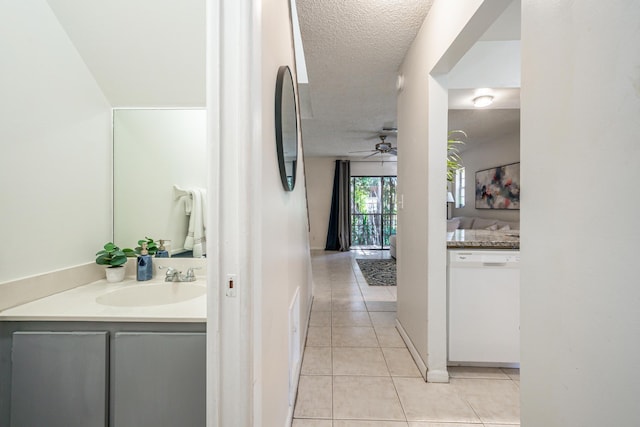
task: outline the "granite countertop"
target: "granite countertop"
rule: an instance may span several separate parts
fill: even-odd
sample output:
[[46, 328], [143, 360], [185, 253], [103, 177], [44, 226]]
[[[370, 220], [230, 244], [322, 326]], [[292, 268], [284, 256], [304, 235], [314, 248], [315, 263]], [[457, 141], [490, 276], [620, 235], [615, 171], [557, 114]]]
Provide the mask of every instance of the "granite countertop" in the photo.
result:
[[460, 229], [447, 233], [447, 249], [461, 248], [494, 249], [519, 249], [519, 230], [505, 231], [473, 230], [469, 229]]
[[[104, 279], [45, 297], [15, 307], [0, 311], [0, 321], [66, 321], [153, 322], [193, 322], [197, 323], [206, 322], [206, 277], [200, 277], [192, 284], [204, 287], [203, 294], [195, 298], [179, 302], [154, 305], [139, 305], [119, 306], [100, 304], [100, 297], [122, 289], [163, 284], [162, 278], [146, 282], [137, 282], [134, 277], [130, 277], [119, 283], [109, 283]], [[167, 284], [178, 288], [184, 283]]]

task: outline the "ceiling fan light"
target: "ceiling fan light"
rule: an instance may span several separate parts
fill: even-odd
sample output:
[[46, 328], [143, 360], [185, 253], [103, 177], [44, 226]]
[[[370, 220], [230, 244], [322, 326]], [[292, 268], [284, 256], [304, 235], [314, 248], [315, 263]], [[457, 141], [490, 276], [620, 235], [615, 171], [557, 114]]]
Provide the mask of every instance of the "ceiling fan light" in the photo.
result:
[[490, 95], [484, 95], [476, 97], [473, 100], [474, 107], [479, 108], [488, 106], [492, 104], [493, 102], [494, 97]]

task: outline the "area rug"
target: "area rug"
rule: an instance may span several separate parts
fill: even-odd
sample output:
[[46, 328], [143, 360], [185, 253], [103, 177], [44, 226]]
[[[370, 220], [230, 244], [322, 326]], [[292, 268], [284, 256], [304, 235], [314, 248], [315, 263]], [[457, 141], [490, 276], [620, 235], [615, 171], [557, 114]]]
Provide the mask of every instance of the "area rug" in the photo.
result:
[[372, 286], [396, 286], [396, 261], [393, 259], [356, 259], [358, 265], [368, 284]]

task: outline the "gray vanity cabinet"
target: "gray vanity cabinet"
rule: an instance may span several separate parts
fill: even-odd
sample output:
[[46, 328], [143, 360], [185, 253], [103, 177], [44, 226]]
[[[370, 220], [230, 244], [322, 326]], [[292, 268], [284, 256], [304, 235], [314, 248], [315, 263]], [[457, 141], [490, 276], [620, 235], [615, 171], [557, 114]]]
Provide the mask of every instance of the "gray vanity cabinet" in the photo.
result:
[[112, 322], [60, 322], [30, 321], [26, 322], [0, 322], [0, 427], [203, 427], [206, 423], [206, 323]]
[[16, 332], [13, 334], [11, 376], [11, 427], [105, 427], [107, 423], [107, 396], [108, 332]]
[[204, 427], [206, 420], [206, 333], [156, 333], [120, 332], [115, 334], [112, 356], [112, 413], [113, 425], [119, 427]]

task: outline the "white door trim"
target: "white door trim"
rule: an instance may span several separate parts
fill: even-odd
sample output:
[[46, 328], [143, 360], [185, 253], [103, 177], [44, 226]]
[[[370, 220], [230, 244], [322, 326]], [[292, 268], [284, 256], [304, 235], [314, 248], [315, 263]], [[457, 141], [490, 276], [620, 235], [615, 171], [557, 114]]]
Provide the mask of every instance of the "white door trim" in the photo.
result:
[[[258, 109], [261, 104], [260, 89], [260, 47], [259, 40], [260, 24], [257, 11], [260, 2], [251, 0], [207, 0], [207, 90], [209, 165], [208, 262], [209, 272], [208, 279], [207, 426], [250, 426], [253, 422], [254, 399], [253, 394], [254, 362], [253, 311], [253, 260], [259, 259], [259, 239], [253, 239], [257, 215], [252, 215], [258, 201], [254, 198], [255, 186], [251, 180], [258, 176], [252, 168], [256, 163], [254, 149], [259, 142], [261, 123]], [[229, 284], [233, 277], [233, 292], [229, 292]]]

